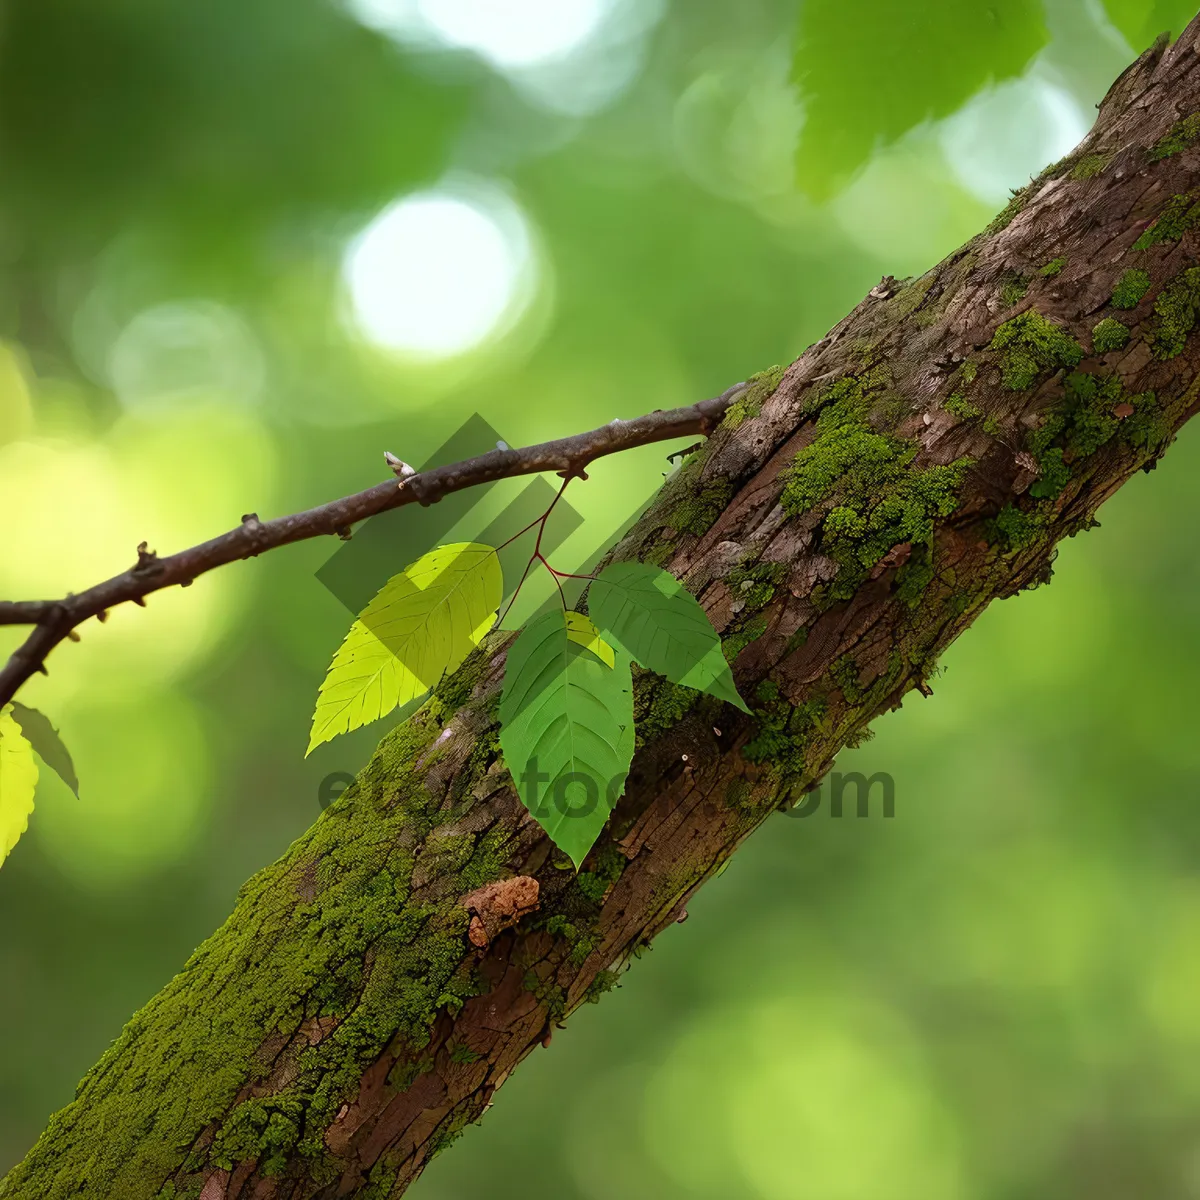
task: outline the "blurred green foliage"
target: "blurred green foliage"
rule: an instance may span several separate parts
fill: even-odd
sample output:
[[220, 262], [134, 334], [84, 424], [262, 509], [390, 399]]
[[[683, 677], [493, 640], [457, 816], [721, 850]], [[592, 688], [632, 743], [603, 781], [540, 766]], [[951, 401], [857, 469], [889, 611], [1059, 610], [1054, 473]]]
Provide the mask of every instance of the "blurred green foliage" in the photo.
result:
[[800, 186], [815, 197], [826, 198], [881, 144], [893, 142], [922, 121], [949, 116], [986, 84], [1019, 76], [1048, 39], [1041, 0], [996, 0], [992, 3], [966, 4], [959, 0], [928, 0], [900, 11], [888, 0], [847, 4], [841, 0], [810, 0], [801, 7], [794, 75], [804, 104], [805, 118], [799, 141], [797, 169]]
[[1151, 45], [1160, 34], [1168, 33], [1176, 37], [1195, 14], [1195, 7], [1187, 0], [1102, 0], [1105, 11], [1113, 24], [1127, 40], [1132, 48], [1139, 53]]
[[[394, 40], [325, 0], [250, 5], [7, 0], [0, 13], [0, 594], [21, 597], [75, 590], [129, 565], [143, 537], [162, 553], [210, 536], [250, 512], [287, 512], [384, 479], [383, 449], [420, 463], [477, 410], [513, 445], [708, 396], [815, 341], [883, 275], [919, 272], [987, 224], [1009, 192], [1077, 142], [1110, 82], [1163, 27], [1178, 31], [1190, 5], [1106, 0], [1111, 25], [1085, 0], [888, 6], [874, 0], [611, 3], [585, 51], [558, 64], [508, 66], [406, 34]], [[774, 819], [599, 1007], [581, 1014], [506, 1085], [484, 1123], [437, 1161], [412, 1195], [691, 1200], [1200, 1196], [1195, 1144], [1200, 1038], [1200, 816], [1193, 683], [1200, 672], [1200, 579], [1187, 515], [1200, 504], [1200, 443], [1190, 430], [1152, 476], [1137, 478], [1103, 509], [1101, 532], [1063, 547], [1053, 585], [994, 607], [949, 655], [932, 699], [913, 698], [838, 766], [896, 778], [896, 817]], [[121, 1026], [226, 915], [239, 885], [318, 816], [321, 779], [360, 766], [383, 728], [372, 726], [302, 758], [313, 693], [351, 615], [313, 578], [334, 547], [308, 543], [230, 568], [87, 629], [22, 696], [60, 727], [83, 782], [79, 800], [47, 772], [30, 831], [0, 876], [0, 1168], [17, 1159]], [[531, 229], [530, 295], [502, 332], [454, 359], [403, 358], [370, 345], [350, 324], [341, 264], [348, 242], [387, 204], [420, 189], [477, 186], [504, 193]], [[568, 499], [587, 519], [560, 553], [567, 570], [597, 550], [670, 468], [654, 447], [602, 463]], [[513, 497], [497, 488], [452, 536], [474, 537]], [[384, 283], [415, 288], [402, 263]], [[461, 262], [460, 290], [480, 286]]]

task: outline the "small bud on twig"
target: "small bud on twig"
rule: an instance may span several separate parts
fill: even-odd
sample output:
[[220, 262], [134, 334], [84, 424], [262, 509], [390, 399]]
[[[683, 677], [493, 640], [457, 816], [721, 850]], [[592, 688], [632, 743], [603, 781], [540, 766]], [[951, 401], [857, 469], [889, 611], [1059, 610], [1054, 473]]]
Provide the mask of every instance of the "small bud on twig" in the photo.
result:
[[388, 451], [384, 451], [384, 457], [386, 462], [390, 469], [400, 478], [407, 478], [417, 473], [414, 468]]

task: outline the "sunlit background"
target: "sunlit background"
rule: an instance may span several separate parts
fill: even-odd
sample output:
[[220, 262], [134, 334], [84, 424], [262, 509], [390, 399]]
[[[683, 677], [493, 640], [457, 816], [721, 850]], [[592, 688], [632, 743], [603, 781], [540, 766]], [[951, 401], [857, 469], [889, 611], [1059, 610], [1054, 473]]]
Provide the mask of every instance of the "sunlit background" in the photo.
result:
[[[1078, 143], [1109, 83], [1161, 29], [1180, 30], [1195, 0], [933, 0], [910, 6], [878, 0], [228, 0], [164, 5], [153, 0], [0, 0], [0, 596], [25, 599], [78, 590], [131, 564], [139, 541], [169, 553], [258, 514], [292, 511], [385, 479], [384, 449], [421, 464], [475, 412], [514, 445], [709, 396], [814, 342], [883, 275], [919, 273], [980, 229], [1018, 185]], [[1034, 1197], [1200, 1197], [1200, 749], [1193, 696], [1200, 670], [1200, 574], [1192, 533], [1200, 506], [1200, 436], [1194, 431], [1104, 508], [1101, 532], [1063, 547], [1053, 585], [995, 606], [946, 658], [932, 699], [913, 698], [841, 764], [896, 778], [896, 817], [774, 819], [599, 1007], [580, 1013], [506, 1085], [484, 1122], [435, 1163], [411, 1195], [562, 1200], [1023, 1200]], [[387, 721], [302, 758], [316, 685], [351, 616], [314, 575], [337, 545], [308, 543], [224, 570], [88, 627], [22, 695], [60, 726], [83, 781], [79, 800], [45, 770], [30, 831], [0, 873], [0, 1171], [18, 1159], [108, 1041], [229, 911], [239, 885], [317, 818], [321, 779], [362, 765]], [[573, 570], [662, 482], [664, 446], [606, 461], [569, 498], [585, 519], [558, 555]], [[476, 536], [517, 493], [498, 488], [458, 527]]]

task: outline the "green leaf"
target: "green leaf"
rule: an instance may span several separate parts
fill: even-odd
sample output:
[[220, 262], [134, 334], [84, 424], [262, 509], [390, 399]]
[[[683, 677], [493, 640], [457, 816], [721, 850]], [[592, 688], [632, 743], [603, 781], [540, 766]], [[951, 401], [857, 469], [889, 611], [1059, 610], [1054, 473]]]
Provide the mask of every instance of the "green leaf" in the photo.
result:
[[1101, 0], [1109, 19], [1129, 43], [1134, 52], [1139, 54], [1153, 44], [1156, 37], [1163, 32], [1168, 32], [1176, 38], [1196, 13], [1196, 0]]
[[477, 543], [459, 543], [436, 548], [387, 582], [357, 618], [334, 657], [319, 692], [307, 754], [323, 742], [375, 720], [430, 690], [444, 675], [459, 666], [493, 626], [503, 594], [502, 572], [494, 549]]
[[503, 691], [499, 709], [501, 750], [520, 797], [556, 845], [579, 867], [602, 829], [613, 806], [622, 795], [634, 748], [631, 669], [628, 655], [616, 652], [612, 669], [570, 639], [562, 612], [552, 611], [532, 622], [520, 635], [508, 653]]
[[615, 657], [613, 649], [600, 635], [593, 623], [586, 615], [572, 611], [568, 611], [564, 614], [568, 639], [592, 652], [611, 669], [615, 666]]
[[33, 810], [38, 771], [32, 747], [13, 717], [13, 706], [9, 704], [0, 709], [0, 863], [1, 865], [27, 828], [29, 816]]
[[71, 756], [57, 731], [46, 716], [39, 711], [15, 701], [11, 705], [13, 718], [44, 764], [56, 773], [65, 784], [79, 797], [79, 782]]
[[797, 151], [798, 185], [819, 201], [834, 193], [878, 147], [892, 142], [927, 119], [947, 117], [986, 84], [1022, 74], [1030, 60], [1048, 41], [1041, 0], [990, 0], [986, 3], [960, 0], [925, 0], [901, 5], [892, 0], [806, 0], [801, 7], [793, 75], [806, 111]]
[[633, 561], [607, 565], [589, 588], [588, 604], [591, 616], [602, 634], [644, 667], [667, 677], [670, 681], [711, 694], [748, 712], [748, 708], [738, 693], [718, 635], [700, 604], [672, 574], [652, 565]]

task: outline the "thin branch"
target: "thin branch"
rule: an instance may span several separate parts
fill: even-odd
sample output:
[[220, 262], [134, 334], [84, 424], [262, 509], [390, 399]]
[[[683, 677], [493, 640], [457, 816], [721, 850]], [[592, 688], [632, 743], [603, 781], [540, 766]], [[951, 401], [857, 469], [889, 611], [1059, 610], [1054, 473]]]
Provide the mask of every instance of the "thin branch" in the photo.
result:
[[569, 608], [563, 587], [559, 579], [544, 556], [539, 551], [535, 555], [536, 560], [541, 562], [544, 567], [548, 570], [558, 591], [564, 612]]
[[57, 600], [0, 602], [0, 625], [34, 625], [32, 633], [0, 671], [0, 706], [9, 702], [32, 674], [45, 671], [46, 656], [82, 623], [92, 617], [103, 619], [109, 609], [126, 602], [143, 604], [148, 594], [173, 586], [187, 586], [205, 572], [289, 544], [325, 535], [345, 537], [356, 522], [414, 502], [429, 506], [448, 494], [497, 480], [556, 470], [565, 479], [584, 477], [587, 466], [598, 458], [644, 445], [694, 434], [708, 435], [720, 422], [726, 410], [746, 385], [740, 382], [717, 397], [685, 407], [612, 422], [598, 429], [521, 449], [497, 449], [467, 460], [381, 483], [364, 491], [303, 512], [263, 522], [254, 514], [245, 515], [239, 527], [187, 550], [160, 559], [144, 542], [138, 549], [138, 561], [131, 569], [79, 593]]
[[41, 622], [59, 602], [55, 601], [24, 601], [18, 602], [0, 601], [0, 625], [32, 625]]

